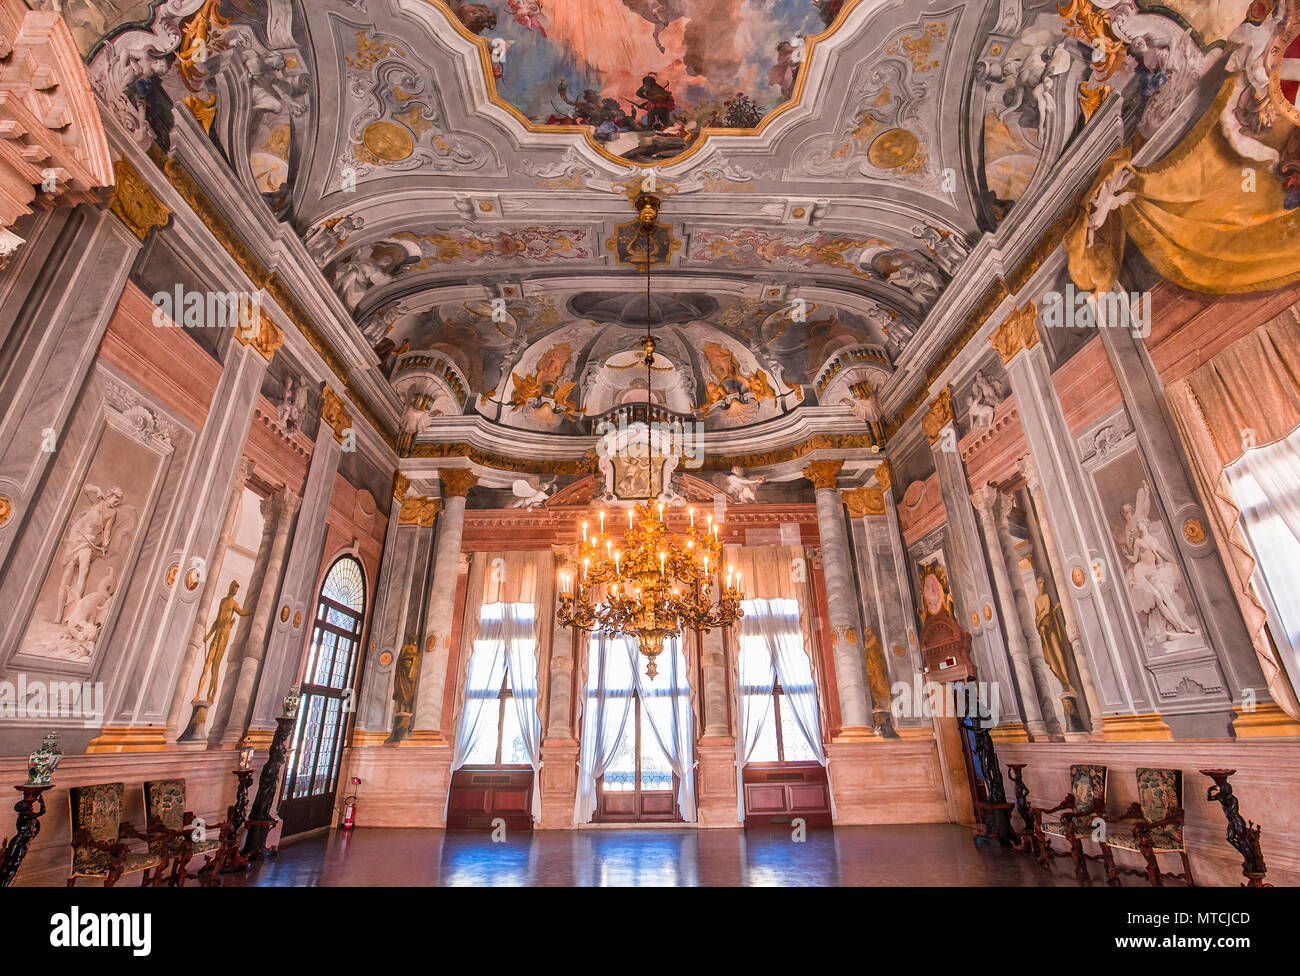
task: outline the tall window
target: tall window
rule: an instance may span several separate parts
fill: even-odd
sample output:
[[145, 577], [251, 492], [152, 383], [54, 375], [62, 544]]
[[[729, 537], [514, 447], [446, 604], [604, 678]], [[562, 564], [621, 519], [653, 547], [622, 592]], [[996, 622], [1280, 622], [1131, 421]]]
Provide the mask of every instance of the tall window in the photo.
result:
[[1257, 561], [1256, 583], [1268, 611], [1270, 630], [1294, 682], [1300, 675], [1300, 589], [1295, 582], [1300, 576], [1300, 429], [1281, 442], [1250, 450], [1226, 470], [1235, 500], [1241, 512], [1241, 522]]
[[[537, 692], [535, 655], [534, 606], [528, 603], [497, 603], [483, 604], [480, 616], [480, 636], [475, 642], [467, 672], [459, 735], [463, 738], [465, 753], [459, 765], [530, 765], [529, 735], [537, 736], [538, 730], [531, 727], [540, 724], [536, 718]], [[524, 729], [520, 719], [529, 721], [530, 729]]]
[[[811, 737], [821, 735], [816, 711], [817, 691], [810, 660], [803, 647], [803, 634], [800, 626], [798, 601], [793, 599], [751, 600], [742, 602], [745, 626], [741, 630], [738, 655], [739, 685], [748, 741], [754, 744], [748, 755], [748, 762], [792, 762], [817, 761], [818, 757], [810, 742]], [[773, 657], [774, 645], [780, 659], [781, 669], [779, 674]]]
[[[352, 556], [342, 556], [332, 565], [325, 579], [318, 602], [302, 687], [298, 721], [290, 749], [283, 798], [290, 800], [322, 800], [312, 805], [306, 821], [319, 820], [322, 810], [327, 824], [334, 797], [348, 709], [344, 705], [353, 692], [365, 605], [365, 585], [362, 565]], [[323, 824], [303, 823], [298, 830]], [[285, 814], [287, 833], [291, 818]]]

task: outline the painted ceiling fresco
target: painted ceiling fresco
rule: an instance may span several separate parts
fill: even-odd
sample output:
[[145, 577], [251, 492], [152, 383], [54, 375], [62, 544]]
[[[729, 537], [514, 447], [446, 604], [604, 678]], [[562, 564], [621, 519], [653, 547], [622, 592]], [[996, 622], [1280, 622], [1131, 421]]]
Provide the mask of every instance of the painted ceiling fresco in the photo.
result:
[[702, 128], [751, 129], [795, 95], [799, 73], [810, 50], [808, 39], [826, 30], [853, 0], [497, 0], [485, 3], [450, 0], [450, 9], [468, 29], [488, 40], [496, 93], [534, 123], [589, 126], [595, 139], [610, 152], [637, 161], [681, 156], [700, 136]]
[[[1246, 83], [1282, 18], [1268, 0], [908, 0], [203, 0], [33, 0], [33, 5], [62, 10], [88, 63], [92, 85], [126, 139], [169, 152], [173, 138], [207, 140], [245, 192], [302, 239], [301, 260], [366, 361], [353, 364], [386, 398], [380, 406], [421, 437], [452, 413], [559, 433], [583, 432], [595, 417], [639, 397], [715, 428], [748, 426], [803, 408], [845, 407], [866, 423], [878, 392], [915, 369], [920, 341], [954, 322], [948, 299], [983, 245], [1038, 199], [1101, 107], [1122, 99], [1124, 119], [1144, 139], [1151, 139], [1213, 72], [1239, 73]], [[648, 178], [663, 202], [651, 320], [663, 338], [649, 394], [629, 378], [626, 359], [646, 324], [631, 205]]]

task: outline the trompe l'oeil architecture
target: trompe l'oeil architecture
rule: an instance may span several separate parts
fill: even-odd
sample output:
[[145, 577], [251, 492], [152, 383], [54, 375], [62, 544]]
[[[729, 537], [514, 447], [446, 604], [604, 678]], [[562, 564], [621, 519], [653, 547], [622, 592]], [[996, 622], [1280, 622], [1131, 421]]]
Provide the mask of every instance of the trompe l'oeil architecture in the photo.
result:
[[[1176, 869], [1208, 884], [1267, 878], [1300, 882], [1300, 250], [1300, 4], [1295, 0], [1026, 0], [725, 2], [360, 0], [0, 0], [0, 757], [15, 786], [30, 763], [48, 811], [15, 876], [22, 885], [144, 872], [178, 879], [192, 854], [238, 863], [322, 827], [559, 830], [611, 825], [959, 824], [1050, 862], [1051, 851], [1143, 873]], [[115, 817], [142, 825], [132, 862], [96, 847], [92, 830]], [[188, 811], [221, 830], [183, 850], [155, 811]], [[1083, 825], [1140, 807], [1099, 848]], [[1232, 800], [1263, 832], [1230, 843]]]

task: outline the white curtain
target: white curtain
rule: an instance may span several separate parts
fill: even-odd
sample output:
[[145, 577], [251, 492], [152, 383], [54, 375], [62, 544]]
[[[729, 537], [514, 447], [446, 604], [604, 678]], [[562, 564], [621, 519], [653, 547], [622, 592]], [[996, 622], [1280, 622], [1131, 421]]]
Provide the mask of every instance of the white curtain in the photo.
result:
[[1286, 438], [1270, 445], [1246, 451], [1242, 457], [1225, 469], [1248, 536], [1258, 559], [1257, 570], [1263, 577], [1276, 609], [1283, 634], [1276, 635], [1291, 646], [1287, 656], [1281, 640], [1276, 640], [1294, 684], [1300, 676], [1300, 662], [1295, 655], [1300, 645], [1300, 589], [1295, 582], [1300, 576], [1300, 432], [1300, 427]]
[[654, 680], [644, 675], [645, 661], [634, 642], [626, 642], [642, 708], [657, 741], [678, 780], [677, 802], [684, 822], [694, 822], [696, 818], [694, 741], [691, 696], [686, 659], [679, 639], [671, 639], [665, 642], [664, 652], [659, 656], [659, 672]]
[[[534, 772], [532, 815], [536, 824], [541, 821], [541, 729], [537, 657], [536, 597], [537, 575], [534, 553], [511, 553], [500, 555], [489, 554], [485, 560], [482, 590], [484, 601], [479, 611], [477, 632], [466, 671], [463, 700], [457, 726], [452, 770], [462, 768], [489, 737], [495, 737], [500, 717], [500, 694], [507, 675], [512, 698], [503, 735], [509, 734], [512, 744], [516, 728], [526, 757]], [[490, 758], [484, 757], [485, 762], [495, 762], [495, 749]]]
[[596, 808], [596, 782], [613, 761], [625, 729], [633, 701], [632, 692], [636, 685], [635, 671], [631, 664], [628, 642], [622, 638], [610, 638], [600, 632], [592, 635], [589, 647], [586, 685], [583, 697], [582, 731], [578, 783], [574, 814], [574, 823], [590, 823]]
[[[756, 642], [741, 639], [737, 663], [738, 723], [736, 766], [738, 806], [738, 820], [744, 822], [746, 813], [743, 777], [743, 769], [753, 753], [761, 735], [773, 717], [773, 703], [772, 694], [776, 676], [770, 653]], [[742, 630], [751, 624], [749, 607], [745, 606], [742, 621]]]

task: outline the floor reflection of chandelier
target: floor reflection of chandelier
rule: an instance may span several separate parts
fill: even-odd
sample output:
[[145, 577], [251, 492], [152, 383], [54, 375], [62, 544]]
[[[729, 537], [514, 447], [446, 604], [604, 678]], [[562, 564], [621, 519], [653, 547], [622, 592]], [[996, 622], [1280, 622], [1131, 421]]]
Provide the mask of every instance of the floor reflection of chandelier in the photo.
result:
[[[693, 509], [687, 508], [688, 525], [684, 536], [670, 533], [665, 520], [665, 504], [648, 495], [643, 503], [627, 509], [628, 526], [620, 544], [606, 529], [606, 511], [598, 510], [598, 531], [590, 532], [588, 522], [582, 522], [582, 540], [576, 553], [573, 575], [562, 573], [559, 622], [583, 630], [638, 639], [640, 652], [647, 658], [646, 675], [653, 679], [657, 672], [656, 660], [668, 638], [680, 636], [684, 627], [702, 632], [730, 625], [742, 616], [740, 604], [744, 598], [739, 571], [723, 567], [719, 527], [710, 514], [699, 527]], [[647, 333], [643, 341], [649, 403], [655, 350], [651, 314], [651, 270], [659, 200], [644, 194], [637, 199], [639, 233], [646, 235], [645, 259], [647, 314]], [[653, 452], [647, 435], [645, 463], [653, 465]], [[715, 576], [721, 591], [716, 602], [712, 599]]]

